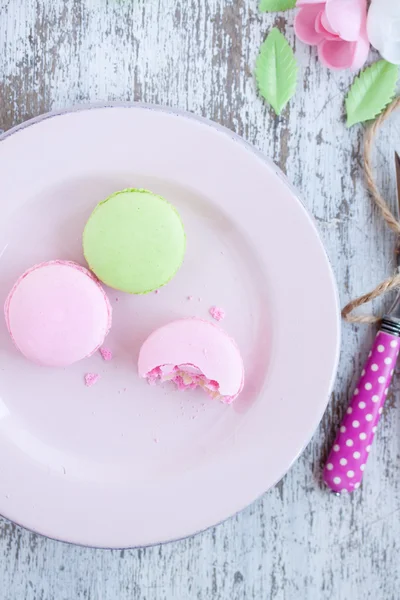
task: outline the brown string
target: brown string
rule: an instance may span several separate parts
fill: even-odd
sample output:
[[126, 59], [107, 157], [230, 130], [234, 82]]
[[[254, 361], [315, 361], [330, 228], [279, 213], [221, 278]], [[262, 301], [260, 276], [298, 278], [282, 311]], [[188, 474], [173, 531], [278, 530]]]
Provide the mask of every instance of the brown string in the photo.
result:
[[[381, 194], [376, 184], [371, 163], [371, 157], [374, 139], [378, 131], [383, 124], [396, 109], [400, 108], [400, 97], [397, 97], [367, 130], [364, 143], [364, 170], [368, 188], [386, 223], [396, 234], [400, 236], [400, 224], [391, 211], [387, 203]], [[381, 317], [375, 317], [371, 315], [352, 315], [353, 310], [371, 301], [387, 292], [400, 287], [400, 273], [398, 273], [387, 279], [370, 292], [363, 295], [347, 304], [342, 311], [342, 316], [346, 321], [354, 323], [375, 323], [380, 321]]]

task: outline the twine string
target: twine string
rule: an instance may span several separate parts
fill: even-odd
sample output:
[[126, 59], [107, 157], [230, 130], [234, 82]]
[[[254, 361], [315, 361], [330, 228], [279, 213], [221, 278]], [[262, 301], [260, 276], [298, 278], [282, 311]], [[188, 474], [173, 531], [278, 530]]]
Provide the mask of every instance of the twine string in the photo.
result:
[[[372, 166], [372, 160], [371, 156], [375, 138], [380, 128], [396, 109], [400, 108], [400, 97], [397, 97], [367, 130], [364, 142], [364, 170], [368, 188], [375, 203], [380, 210], [383, 218], [390, 229], [393, 230], [400, 238], [400, 223], [393, 214], [386, 201], [381, 194], [376, 183]], [[363, 305], [394, 289], [400, 288], [400, 272], [388, 278], [377, 286], [371, 291], [349, 302], [342, 310], [342, 317], [347, 321], [353, 323], [365, 323], [369, 324], [379, 322], [382, 318], [371, 315], [356, 315], [352, 314], [354, 310]]]

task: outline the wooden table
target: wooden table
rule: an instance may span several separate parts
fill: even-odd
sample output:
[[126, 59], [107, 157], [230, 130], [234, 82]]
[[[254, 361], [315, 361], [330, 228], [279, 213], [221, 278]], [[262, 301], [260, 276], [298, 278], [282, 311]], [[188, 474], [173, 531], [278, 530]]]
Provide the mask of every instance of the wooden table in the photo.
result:
[[[344, 124], [344, 95], [354, 75], [327, 71], [319, 65], [314, 51], [293, 39], [293, 15], [260, 15], [255, 0], [6, 0], [0, 0], [0, 127], [5, 130], [33, 116], [54, 109], [103, 100], [136, 100], [178, 107], [208, 117], [232, 129], [274, 159], [300, 191], [310, 212], [316, 219], [337, 276], [342, 302], [371, 288], [393, 271], [394, 238], [384, 225], [366, 193], [360, 157], [364, 130], [360, 126], [347, 130]], [[217, 527], [195, 537], [163, 546], [129, 551], [102, 551], [71, 546], [42, 538], [5, 521], [0, 521], [0, 596], [2, 600], [256, 600], [351, 600], [355, 599], [398, 600], [400, 596], [400, 413], [396, 405], [400, 390], [399, 378], [395, 378], [361, 489], [349, 497], [334, 497], [319, 485], [320, 469], [374, 334], [373, 327], [344, 325], [339, 373], [329, 407], [310, 445], [283, 480], [245, 511]], [[279, 119], [257, 95], [252, 73], [258, 48], [273, 23], [279, 27], [295, 50], [300, 66], [298, 93]], [[394, 203], [393, 148], [400, 149], [400, 115], [396, 115], [380, 137], [376, 159], [380, 184], [390, 202]], [[387, 300], [373, 307], [378, 314]]]

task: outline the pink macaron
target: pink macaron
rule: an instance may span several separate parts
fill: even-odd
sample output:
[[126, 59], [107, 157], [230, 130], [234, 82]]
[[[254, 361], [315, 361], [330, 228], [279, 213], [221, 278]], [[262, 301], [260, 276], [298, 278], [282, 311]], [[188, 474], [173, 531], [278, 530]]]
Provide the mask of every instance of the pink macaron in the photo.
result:
[[164, 381], [172, 381], [182, 390], [200, 387], [211, 397], [220, 400], [225, 403], [230, 404], [242, 390], [244, 382], [244, 366], [239, 350], [234, 340], [219, 327], [207, 321], [196, 318], [187, 318], [174, 321], [156, 330], [146, 339], [141, 348], [138, 361], [138, 370], [140, 376], [148, 379], [149, 383], [153, 383], [157, 380]]
[[111, 326], [112, 310], [105, 291], [94, 275], [77, 263], [59, 260], [39, 264], [31, 268], [19, 277], [8, 296], [4, 308], [6, 322], [10, 335], [16, 346], [25, 357], [39, 365], [60, 367], [69, 365], [93, 354], [102, 344]]

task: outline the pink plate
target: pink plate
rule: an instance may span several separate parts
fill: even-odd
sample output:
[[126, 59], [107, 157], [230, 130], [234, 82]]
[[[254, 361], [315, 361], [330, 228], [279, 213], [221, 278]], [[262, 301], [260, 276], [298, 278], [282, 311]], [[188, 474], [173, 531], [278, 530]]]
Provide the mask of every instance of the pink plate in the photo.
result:
[[[202, 119], [150, 106], [122, 105], [85, 108], [32, 120], [0, 138], [1, 221], [0, 226], [0, 304], [19, 275], [31, 265], [52, 259], [75, 260], [85, 265], [81, 248], [82, 227], [96, 203], [120, 188], [145, 187], [168, 198], [180, 211], [187, 233], [187, 255], [183, 266], [173, 280], [157, 294], [134, 297], [108, 289], [114, 311], [113, 328], [106, 342], [114, 357], [106, 363], [99, 354], [65, 369], [42, 368], [28, 362], [13, 346], [2, 317], [0, 321], [0, 513], [29, 529], [60, 540], [100, 547], [126, 547], [147, 545], [183, 537], [212, 526], [243, 508], [280, 480], [310, 439], [326, 407], [337, 364], [339, 341], [339, 310], [334, 278], [317, 230], [297, 196], [277, 168], [230, 131]], [[245, 362], [246, 380], [243, 392], [231, 407], [211, 400], [200, 391], [180, 393], [171, 386], [151, 387], [136, 374], [139, 347], [153, 329], [173, 319], [186, 316], [209, 318], [210, 306], [222, 307], [227, 315], [221, 324], [237, 341]], [[100, 373], [100, 380], [90, 389], [84, 386], [85, 373]]]

